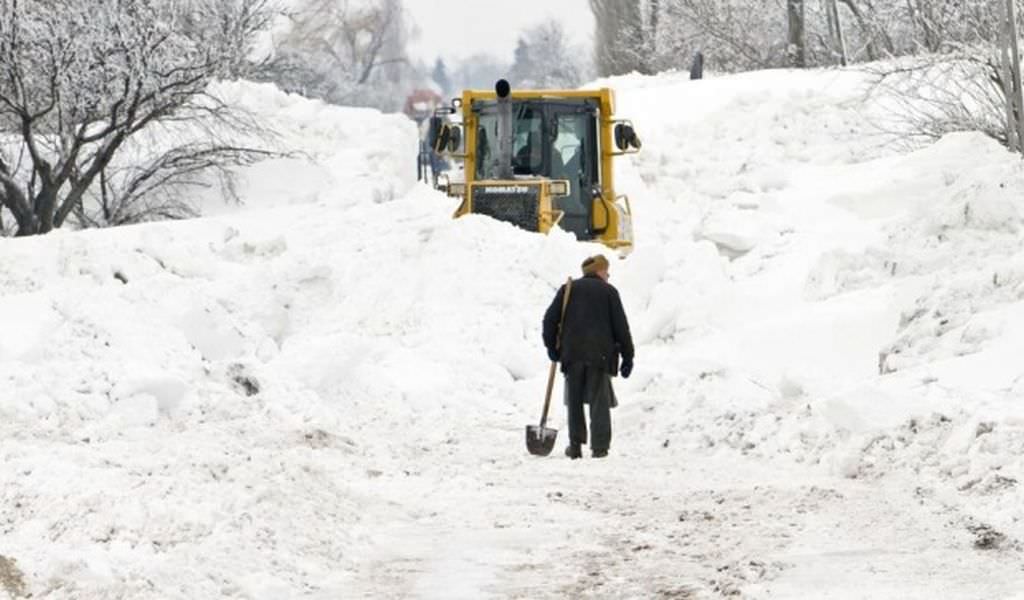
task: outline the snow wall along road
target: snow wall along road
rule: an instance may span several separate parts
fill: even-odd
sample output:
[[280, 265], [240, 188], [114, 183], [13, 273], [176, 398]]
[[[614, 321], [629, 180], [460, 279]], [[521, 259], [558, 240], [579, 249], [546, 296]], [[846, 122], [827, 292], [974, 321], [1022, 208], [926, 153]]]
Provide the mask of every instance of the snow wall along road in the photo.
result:
[[[263, 87], [238, 84], [230, 91], [274, 122], [306, 157], [262, 163], [243, 172], [243, 207], [226, 211], [205, 199], [211, 218], [0, 242], [0, 528], [0, 556], [17, 577], [4, 588], [45, 597], [338, 597], [374, 589], [430, 598], [442, 584], [457, 597], [500, 588], [501, 574], [482, 572], [470, 552], [482, 539], [462, 533], [463, 550], [413, 583], [404, 567], [433, 550], [396, 524], [432, 518], [438, 535], [503, 513], [496, 530], [523, 528], [536, 508], [507, 506], [529, 473], [566, 477], [568, 461], [525, 457], [522, 426], [537, 419], [548, 365], [540, 341], [540, 318], [555, 289], [599, 246], [578, 243], [565, 233], [538, 236], [480, 216], [452, 220], [453, 201], [412, 181], [416, 128], [401, 117], [323, 106]], [[1021, 500], [1005, 474], [1020, 471], [1020, 414], [1009, 402], [1023, 368], [1003, 359], [1024, 343], [1018, 291], [1024, 279], [1015, 196], [1021, 192], [1018, 162], [978, 134], [956, 134], [915, 152], [899, 153], [872, 133], [873, 105], [863, 103], [860, 75], [840, 72], [774, 72], [693, 82], [674, 76], [615, 79], [620, 115], [632, 118], [645, 142], [644, 153], [619, 165], [619, 185], [633, 198], [637, 249], [611, 267], [639, 345], [636, 373], [618, 386], [613, 457], [601, 467], [623, 485], [653, 488], [679, 464], [707, 456], [734, 457], [797, 474], [870, 480], [912, 470], [1011, 539], [1024, 535], [1006, 503]], [[496, 551], [491, 571], [522, 557], [532, 538], [527, 526], [522, 540], [489, 539], [515, 559]], [[430, 579], [444, 567], [479, 577]], [[393, 571], [367, 569], [371, 561], [394, 563]]]

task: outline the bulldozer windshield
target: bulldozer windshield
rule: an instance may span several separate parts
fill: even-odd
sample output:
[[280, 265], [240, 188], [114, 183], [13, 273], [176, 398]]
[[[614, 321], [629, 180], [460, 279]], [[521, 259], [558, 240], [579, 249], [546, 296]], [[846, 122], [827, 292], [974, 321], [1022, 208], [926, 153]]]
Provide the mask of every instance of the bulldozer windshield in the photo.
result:
[[[581, 239], [590, 239], [594, 233], [591, 229], [592, 190], [599, 185], [596, 105], [588, 100], [512, 100], [511, 170], [514, 176], [539, 177], [568, 180], [570, 184], [570, 195], [556, 200], [557, 207], [564, 212], [561, 226]], [[500, 177], [501, 167], [498, 148], [498, 114], [496, 101], [473, 103], [478, 118], [475, 175], [476, 180], [494, 180]]]
[[[512, 150], [512, 170], [515, 175], [543, 175], [545, 171], [545, 155], [543, 144], [544, 134], [543, 111], [529, 106], [524, 103], [513, 103]], [[498, 116], [495, 110], [482, 112], [479, 118], [476, 175], [478, 179], [498, 179], [501, 168], [498, 147]]]

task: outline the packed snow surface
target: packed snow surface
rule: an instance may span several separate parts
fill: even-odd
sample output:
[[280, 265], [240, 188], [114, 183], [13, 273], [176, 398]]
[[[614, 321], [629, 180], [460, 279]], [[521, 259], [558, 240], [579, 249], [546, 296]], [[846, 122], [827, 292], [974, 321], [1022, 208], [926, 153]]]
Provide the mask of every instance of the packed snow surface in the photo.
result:
[[[885, 116], [856, 71], [774, 71], [694, 81], [675, 75], [613, 79], [620, 116], [631, 118], [645, 141], [643, 153], [618, 163], [618, 182], [635, 209], [636, 250], [611, 268], [638, 343], [635, 373], [618, 381], [611, 456], [603, 460], [528, 456], [523, 427], [538, 420], [549, 366], [540, 341], [540, 317], [557, 288], [598, 245], [578, 243], [562, 231], [543, 237], [476, 215], [452, 221], [453, 201], [413, 180], [416, 131], [411, 121], [366, 110], [334, 108], [245, 83], [224, 89], [266, 117], [300, 153], [242, 171], [241, 207], [220, 207], [206, 198], [208, 218], [0, 242], [0, 596], [44, 598], [1022, 598], [1024, 407], [1024, 263], [1021, 162], [981, 134], [960, 133], [911, 150], [877, 134], [872, 124]], [[565, 443], [564, 408], [556, 400], [552, 419]]]

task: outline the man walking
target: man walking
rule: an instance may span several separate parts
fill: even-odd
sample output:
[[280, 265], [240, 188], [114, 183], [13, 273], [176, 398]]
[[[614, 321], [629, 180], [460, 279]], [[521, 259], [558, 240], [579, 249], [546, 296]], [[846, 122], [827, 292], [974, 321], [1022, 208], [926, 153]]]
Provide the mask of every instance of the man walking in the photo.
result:
[[[598, 458], [607, 456], [611, 438], [610, 408], [616, 404], [610, 378], [620, 373], [627, 379], [633, 369], [634, 350], [627, 319], [617, 290], [608, 283], [610, 262], [602, 255], [595, 255], [582, 262], [583, 277], [561, 287], [544, 315], [543, 338], [551, 361], [561, 361], [566, 384], [565, 391], [570, 441], [565, 454], [573, 459], [582, 457], [581, 445], [587, 443], [588, 434], [583, 404], [590, 405], [590, 432], [592, 456]], [[563, 298], [568, 286], [569, 300], [562, 318]]]

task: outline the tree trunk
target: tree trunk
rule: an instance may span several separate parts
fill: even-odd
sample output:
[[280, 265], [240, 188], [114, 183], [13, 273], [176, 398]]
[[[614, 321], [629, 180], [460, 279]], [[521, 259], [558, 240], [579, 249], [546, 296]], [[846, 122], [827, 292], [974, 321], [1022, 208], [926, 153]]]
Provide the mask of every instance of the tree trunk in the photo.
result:
[[39, 228], [38, 233], [43, 234], [48, 233], [55, 228], [55, 216], [57, 209], [59, 187], [47, 180], [43, 180], [41, 184], [40, 190], [36, 195], [34, 199], [35, 207], [35, 214], [39, 223]]
[[17, 224], [16, 236], [23, 236], [34, 235], [39, 232], [39, 224], [38, 220], [29, 208], [26, 200], [20, 190], [13, 186], [4, 185], [5, 190], [4, 195], [4, 204], [12, 214]]
[[915, 24], [919, 24], [922, 30], [923, 42], [924, 47], [930, 52], [934, 52], [938, 51], [941, 45], [941, 41], [935, 30], [934, 15], [934, 9], [931, 4], [931, 0], [908, 0], [908, 5], [911, 13], [911, 17]]
[[860, 10], [856, 5], [853, 0], [841, 0], [843, 4], [847, 6], [856, 20], [861, 33], [867, 41], [866, 46], [866, 50], [870, 61], [878, 60], [880, 56], [875, 39], [874, 31]]
[[1022, 95], [1020, 61], [1016, 19], [1015, 0], [1006, 0], [1008, 25], [1007, 30], [1009, 35], [1010, 53], [1012, 60], [1011, 68], [1013, 93], [1014, 115], [1017, 127], [1016, 131], [1018, 143], [1024, 143], [1024, 95]]
[[595, 64], [601, 77], [624, 74], [634, 70], [643, 70], [643, 65], [639, 55], [644, 51], [642, 43], [638, 44], [638, 37], [644, 32], [639, 2], [635, 0], [590, 0], [590, 5], [595, 21]]
[[834, 30], [838, 47], [840, 62], [842, 66], [848, 66], [848, 58], [845, 34], [839, 12], [838, 7], [837, 0], [828, 0], [827, 10], [830, 26], [830, 31]]
[[649, 0], [648, 7], [649, 15], [647, 31], [645, 33], [646, 40], [645, 55], [643, 59], [646, 74], [655, 74], [657, 70], [656, 62], [658, 46], [658, 33], [660, 13], [660, 0]]
[[832, 8], [833, 0], [821, 0], [821, 7], [826, 17], [826, 21], [828, 29], [830, 48], [835, 48], [837, 45], [836, 34], [833, 19]]
[[1005, 43], [1000, 43], [1000, 56], [1001, 60], [1000, 81], [1004, 97], [1004, 103], [1006, 115], [1006, 143], [1009, 150], [1014, 151], [1020, 151], [1019, 142], [1017, 138], [1017, 131], [1016, 120], [1014, 112], [1013, 101], [1014, 96], [1008, 45], [1009, 41], [1008, 27], [1004, 27]]
[[803, 68], [807, 67], [806, 60], [805, 35], [804, 17], [805, 15], [804, 4], [804, 0], [787, 0], [788, 32], [788, 51], [790, 65], [797, 68]]
[[60, 206], [54, 205], [54, 222], [57, 227], [62, 226], [65, 220], [75, 207], [81, 203], [86, 191], [91, 187], [93, 183], [108, 166], [128, 136], [123, 132], [118, 132], [106, 142], [104, 146], [97, 152], [84, 172], [73, 181], [68, 194], [63, 200]]
[[605, 0], [590, 0], [589, 4], [595, 21], [594, 52], [594, 60], [599, 76], [610, 76], [615, 69], [612, 56], [613, 52], [612, 47], [616, 41], [615, 20], [615, 6]]
[[24, 193], [12, 179], [10, 171], [5, 163], [0, 158], [0, 206], [6, 206], [13, 216], [17, 225], [16, 236], [32, 235], [38, 233], [38, 221]]

